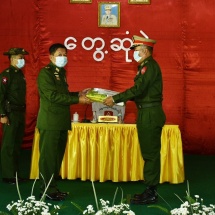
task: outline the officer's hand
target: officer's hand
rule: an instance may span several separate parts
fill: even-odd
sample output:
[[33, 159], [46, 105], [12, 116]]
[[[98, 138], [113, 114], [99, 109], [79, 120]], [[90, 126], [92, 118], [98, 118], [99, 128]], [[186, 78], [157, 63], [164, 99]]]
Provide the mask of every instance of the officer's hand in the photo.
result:
[[110, 96], [106, 98], [103, 102], [104, 105], [112, 107], [114, 105], [114, 101], [112, 97], [113, 96]]
[[87, 94], [90, 89], [91, 91], [91, 88], [87, 88], [79, 92], [79, 96], [86, 95]]
[[1, 120], [0, 121], [2, 124], [6, 124], [9, 125], [9, 123], [10, 125], [9, 120], [7, 116], [0, 118]]
[[83, 96], [79, 96], [79, 103], [82, 104], [89, 104], [93, 102], [88, 98], [86, 96], [82, 95]]

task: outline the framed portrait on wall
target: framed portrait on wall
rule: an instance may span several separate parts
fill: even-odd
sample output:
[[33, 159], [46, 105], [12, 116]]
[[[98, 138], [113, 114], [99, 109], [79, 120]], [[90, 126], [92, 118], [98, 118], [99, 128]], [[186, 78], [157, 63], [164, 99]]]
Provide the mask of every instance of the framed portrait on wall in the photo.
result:
[[128, 3], [131, 4], [150, 4], [150, 0], [128, 0]]
[[118, 2], [99, 2], [98, 5], [98, 26], [101, 27], [120, 27], [120, 3]]
[[92, 3], [92, 0], [70, 0], [70, 3]]

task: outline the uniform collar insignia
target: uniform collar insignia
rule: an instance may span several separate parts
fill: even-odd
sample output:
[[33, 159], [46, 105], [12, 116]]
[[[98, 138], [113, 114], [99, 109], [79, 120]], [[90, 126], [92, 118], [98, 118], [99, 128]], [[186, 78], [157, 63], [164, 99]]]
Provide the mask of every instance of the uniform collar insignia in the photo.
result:
[[56, 80], [60, 80], [59, 73], [60, 72], [55, 71], [54, 74], [56, 78]]
[[141, 63], [141, 66], [144, 66], [147, 62], [148, 64], [148, 60], [144, 61]]

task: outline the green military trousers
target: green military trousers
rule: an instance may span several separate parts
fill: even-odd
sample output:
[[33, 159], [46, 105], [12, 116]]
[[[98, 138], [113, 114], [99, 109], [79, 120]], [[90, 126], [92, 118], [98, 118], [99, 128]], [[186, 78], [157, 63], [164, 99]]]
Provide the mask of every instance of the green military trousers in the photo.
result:
[[157, 107], [153, 107], [140, 109], [138, 111], [137, 125], [138, 137], [140, 145], [142, 155], [144, 162], [144, 180], [146, 185], [149, 186], [156, 186], [159, 184], [160, 178], [160, 158], [161, 140], [161, 136], [162, 128], [165, 122], [165, 115], [163, 111], [161, 106], [155, 106]]
[[25, 112], [19, 111], [13, 111], [9, 113], [8, 112], [8, 116], [10, 124], [8, 125], [4, 124], [3, 127], [3, 135], [2, 139], [1, 156], [2, 176], [2, 178], [14, 178], [16, 175], [16, 173], [19, 174], [19, 159], [21, 147], [22, 141], [23, 143], [23, 139], [25, 128]]
[[40, 153], [39, 166], [39, 170], [41, 186], [41, 193], [43, 193], [47, 184], [48, 184], [53, 174], [53, 178], [48, 189], [46, 193], [52, 193], [57, 192], [57, 186], [55, 178], [59, 176], [61, 165], [65, 150], [67, 141], [68, 134], [68, 130], [43, 130], [39, 129], [40, 136], [39, 147]]

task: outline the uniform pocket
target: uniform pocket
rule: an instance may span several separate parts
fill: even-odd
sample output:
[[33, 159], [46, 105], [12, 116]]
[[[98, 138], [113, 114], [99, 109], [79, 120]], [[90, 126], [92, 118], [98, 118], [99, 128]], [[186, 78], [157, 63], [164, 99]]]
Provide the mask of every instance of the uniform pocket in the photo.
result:
[[156, 126], [163, 127], [165, 123], [166, 119], [165, 113], [164, 112], [162, 108], [163, 107], [161, 107], [157, 106], [159, 107], [152, 107], [150, 110], [149, 115], [151, 123]]

